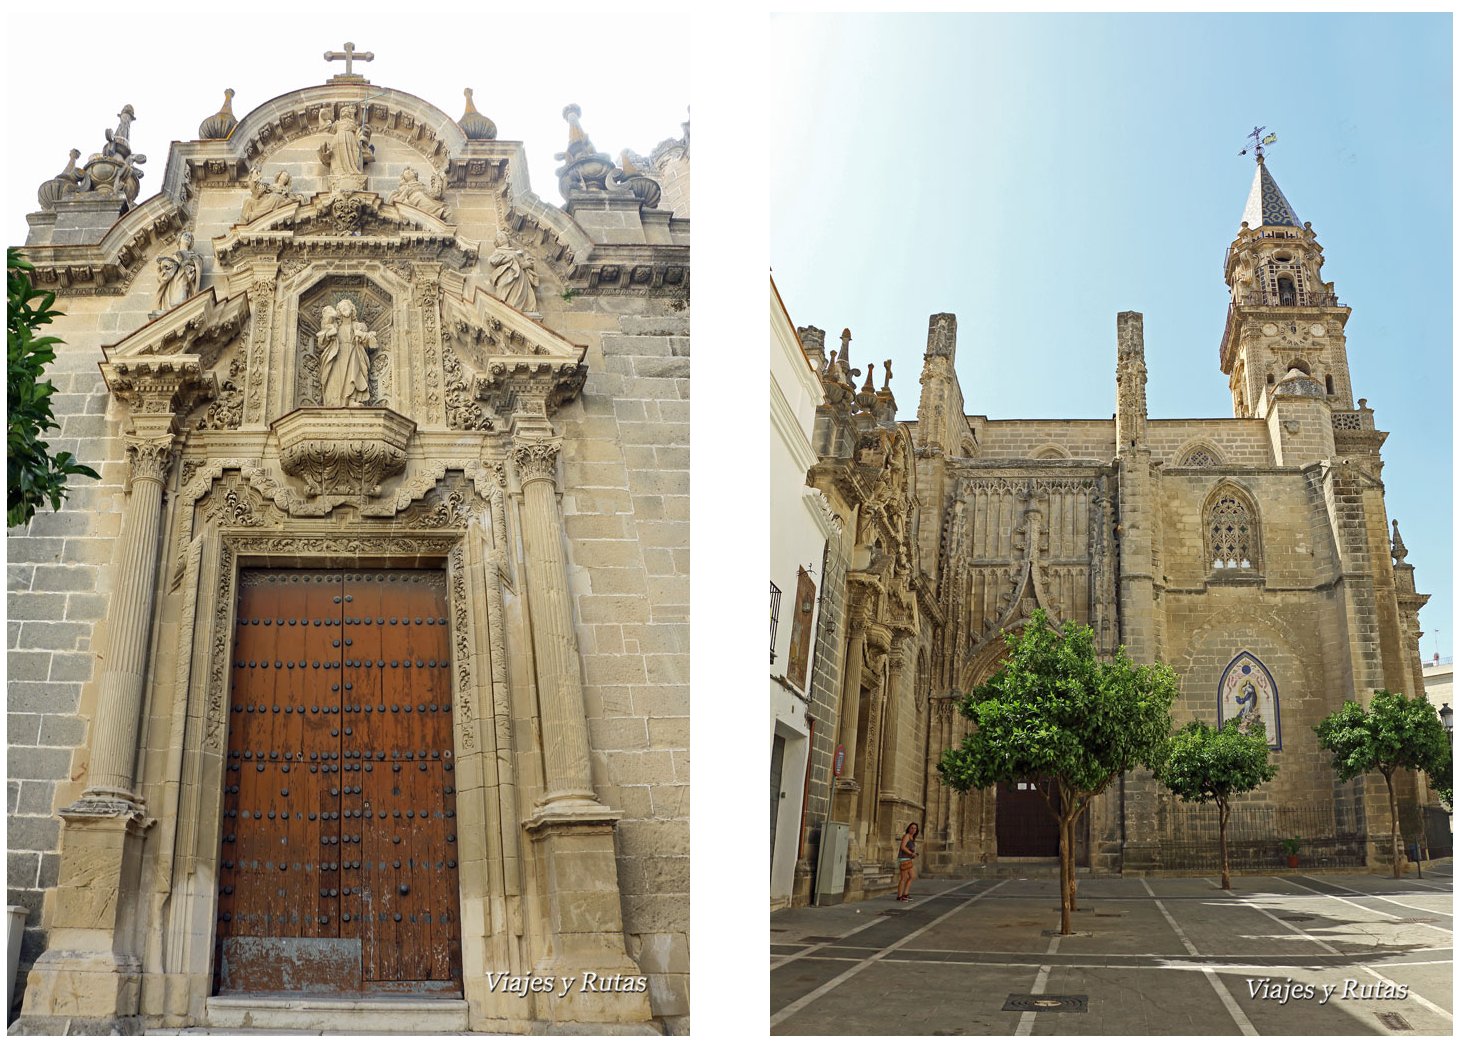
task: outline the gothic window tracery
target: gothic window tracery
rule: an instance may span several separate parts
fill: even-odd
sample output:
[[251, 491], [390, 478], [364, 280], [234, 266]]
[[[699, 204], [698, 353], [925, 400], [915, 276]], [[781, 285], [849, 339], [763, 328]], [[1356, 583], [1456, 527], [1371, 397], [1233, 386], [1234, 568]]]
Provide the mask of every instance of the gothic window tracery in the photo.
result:
[[1254, 507], [1240, 491], [1232, 486], [1223, 486], [1210, 496], [1203, 514], [1206, 538], [1207, 556], [1214, 571], [1259, 570], [1259, 533], [1257, 512]]
[[1196, 446], [1182, 453], [1177, 466], [1181, 468], [1206, 468], [1219, 467], [1223, 462], [1219, 454], [1208, 446]]

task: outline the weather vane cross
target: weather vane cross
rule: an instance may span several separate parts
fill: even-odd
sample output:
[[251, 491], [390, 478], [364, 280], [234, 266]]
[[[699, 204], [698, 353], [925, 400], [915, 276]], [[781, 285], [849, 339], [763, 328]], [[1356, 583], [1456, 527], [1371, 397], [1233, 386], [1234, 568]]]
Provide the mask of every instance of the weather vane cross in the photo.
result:
[[329, 61], [344, 60], [346, 64], [344, 74], [337, 75], [359, 79], [361, 74], [352, 74], [352, 60], [367, 62], [374, 60], [374, 54], [370, 52], [359, 52], [355, 50], [354, 43], [347, 41], [344, 46], [344, 51], [339, 52], [327, 51], [324, 55], [325, 60]]
[[1238, 154], [1242, 156], [1253, 150], [1259, 162], [1264, 156], [1263, 147], [1272, 144], [1278, 140], [1276, 133], [1266, 134], [1263, 138], [1262, 136], [1266, 128], [1262, 126], [1256, 126], [1247, 136], [1251, 143]]

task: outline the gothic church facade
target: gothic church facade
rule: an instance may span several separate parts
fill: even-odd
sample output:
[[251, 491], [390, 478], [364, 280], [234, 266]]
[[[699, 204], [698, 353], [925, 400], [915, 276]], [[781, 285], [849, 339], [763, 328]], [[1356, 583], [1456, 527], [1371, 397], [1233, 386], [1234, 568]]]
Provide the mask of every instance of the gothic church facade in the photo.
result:
[[[26, 1032], [134, 1031], [161, 1026], [528, 1031], [687, 1028], [689, 134], [665, 141], [647, 157], [599, 153], [571, 105], [556, 207], [530, 191], [523, 151], [469, 101], [461, 120], [406, 92], [369, 84], [347, 44], [347, 73], [264, 102], [237, 120], [230, 101], [156, 166], [159, 192], [141, 200], [128, 105], [101, 149], [42, 185], [26, 248], [38, 287], [57, 293], [57, 448], [97, 467], [100, 481], [75, 480], [65, 508], [10, 533], [10, 901], [27, 907], [21, 1027]], [[571, 981], [546, 992], [530, 976]]]
[[[1171, 663], [1181, 680], [1174, 723], [1256, 714], [1266, 725], [1280, 773], [1243, 804], [1263, 834], [1256, 857], [1291, 835], [1303, 836], [1310, 858], [1345, 866], [1379, 862], [1391, 828], [1381, 778], [1338, 782], [1310, 726], [1352, 697], [1366, 702], [1375, 689], [1422, 693], [1418, 614], [1425, 601], [1384, 503], [1380, 432], [1365, 399], [1354, 399], [1344, 332], [1350, 311], [1321, 275], [1323, 253], [1310, 224], [1299, 220], [1259, 155], [1254, 182], [1224, 269], [1231, 296], [1218, 360], [1233, 397], [1233, 418], [1168, 420], [1148, 416], [1142, 315], [1117, 315], [1116, 415], [1111, 420], [993, 420], [969, 413], [955, 372], [956, 316], [931, 316], [916, 420], [900, 422], [889, 386], [852, 370], [847, 340], [836, 350], [811, 326], [799, 330], [806, 358], [823, 382], [809, 482], [825, 494], [842, 530], [837, 558], [847, 564], [840, 645], [831, 659], [842, 667], [841, 698], [811, 728], [837, 744], [836, 754], [809, 760], [809, 808], [793, 902], [808, 902], [827, 823], [848, 824], [844, 897], [888, 889], [901, 827], [912, 819], [925, 825], [923, 864], [927, 871], [963, 872], [1006, 859], [1056, 855], [1056, 832], [1032, 781], [961, 796], [940, 784], [935, 767], [941, 751], [959, 744], [968, 726], [954, 702], [992, 674], [1005, 654], [1004, 636], [1023, 627], [1036, 610], [1092, 627], [1102, 652], [1124, 645], [1137, 661]], [[1080, 824], [1079, 863], [1107, 871], [1182, 868], [1195, 816], [1142, 771], [1111, 785]]]

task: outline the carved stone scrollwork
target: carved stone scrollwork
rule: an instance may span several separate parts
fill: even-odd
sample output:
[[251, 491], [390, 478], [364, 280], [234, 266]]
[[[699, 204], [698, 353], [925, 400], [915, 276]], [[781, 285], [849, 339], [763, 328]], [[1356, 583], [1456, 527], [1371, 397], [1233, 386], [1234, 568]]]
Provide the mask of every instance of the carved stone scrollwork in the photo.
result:
[[522, 485], [537, 480], [554, 480], [556, 473], [556, 466], [562, 443], [559, 438], [547, 439], [517, 440], [512, 447], [511, 455]]
[[286, 474], [303, 480], [311, 496], [334, 494], [380, 495], [382, 482], [405, 471], [407, 446], [416, 429], [416, 423], [386, 408], [365, 408], [328, 409], [311, 407], [295, 410], [270, 426], [280, 442], [280, 463]]

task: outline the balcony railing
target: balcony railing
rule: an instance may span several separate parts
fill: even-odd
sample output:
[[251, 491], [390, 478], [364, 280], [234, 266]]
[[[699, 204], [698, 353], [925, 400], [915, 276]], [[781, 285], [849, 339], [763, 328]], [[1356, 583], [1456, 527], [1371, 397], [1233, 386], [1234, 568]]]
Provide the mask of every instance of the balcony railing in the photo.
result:
[[779, 611], [781, 596], [781, 592], [777, 585], [770, 582], [770, 616], [771, 620], [770, 635], [770, 664], [776, 661], [776, 642], [778, 627]]
[[1338, 299], [1336, 295], [1306, 290], [1299, 290], [1285, 295], [1264, 291], [1253, 291], [1245, 295], [1241, 303], [1247, 306], [1293, 307], [1345, 307]]

